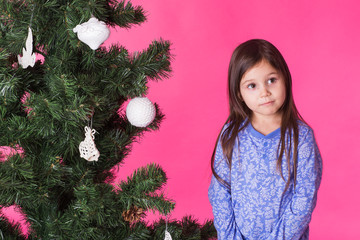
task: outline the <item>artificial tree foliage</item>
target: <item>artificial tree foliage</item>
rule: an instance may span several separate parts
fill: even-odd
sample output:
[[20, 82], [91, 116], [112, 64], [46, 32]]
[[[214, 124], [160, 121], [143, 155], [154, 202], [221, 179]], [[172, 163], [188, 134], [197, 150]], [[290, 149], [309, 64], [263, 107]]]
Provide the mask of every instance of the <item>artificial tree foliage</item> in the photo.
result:
[[[134, 127], [127, 121], [123, 105], [129, 99], [147, 94], [147, 83], [152, 80], [159, 80], [169, 77], [171, 70], [170, 42], [161, 39], [153, 41], [145, 50], [131, 53], [120, 42], [93, 50], [79, 40], [72, 29], [94, 16], [111, 27], [130, 28], [147, 20], [141, 6], [133, 6], [130, 2], [106, 0], [6, 0], [1, 0], [0, 9], [0, 145], [12, 148], [17, 154], [8, 155], [0, 164], [0, 207], [15, 205], [21, 209], [29, 226], [28, 233], [21, 233], [18, 225], [12, 225], [4, 216], [0, 216], [0, 239], [163, 239], [166, 224], [174, 239], [207, 239], [216, 235], [210, 220], [203, 226], [189, 216], [179, 220], [173, 220], [167, 223], [162, 219], [150, 225], [143, 221], [147, 211], [156, 211], [164, 215], [171, 213], [175, 203], [167, 198], [161, 191], [167, 180], [165, 171], [155, 163], [139, 168], [130, 176], [117, 184], [117, 188], [112, 186], [114, 167], [120, 171], [124, 160], [131, 150], [131, 144], [148, 131], [156, 130], [164, 116], [156, 104], [157, 113], [154, 121], [145, 128]], [[96, 130], [95, 142], [100, 154], [98, 161], [87, 161], [79, 155], [79, 143], [84, 140], [84, 126], [90, 126]], [[25, 46], [29, 26], [33, 35], [33, 50], [39, 59], [33, 67], [22, 68], [17, 57]]]

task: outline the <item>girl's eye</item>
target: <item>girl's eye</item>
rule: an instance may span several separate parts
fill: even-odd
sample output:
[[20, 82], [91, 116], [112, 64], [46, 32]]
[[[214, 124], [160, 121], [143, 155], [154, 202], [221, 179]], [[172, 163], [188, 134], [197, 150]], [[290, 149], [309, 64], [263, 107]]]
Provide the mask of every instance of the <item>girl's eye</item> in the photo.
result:
[[251, 89], [255, 88], [256, 85], [252, 83], [252, 84], [247, 85], [247, 88]]
[[268, 85], [269, 84], [273, 84], [272, 83], [276, 82], [276, 78], [271, 78], [267, 80]]

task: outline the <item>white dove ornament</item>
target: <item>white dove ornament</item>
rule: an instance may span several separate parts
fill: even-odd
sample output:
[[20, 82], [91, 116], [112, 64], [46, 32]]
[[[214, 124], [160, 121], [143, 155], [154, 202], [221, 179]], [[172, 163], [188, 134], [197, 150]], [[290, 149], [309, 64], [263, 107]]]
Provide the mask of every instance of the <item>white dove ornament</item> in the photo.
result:
[[96, 147], [95, 143], [94, 142], [94, 135], [96, 131], [95, 129], [92, 129], [86, 126], [85, 129], [85, 137], [84, 141], [81, 142], [79, 146], [80, 156], [88, 161], [98, 161], [98, 159], [100, 155], [100, 153]]
[[110, 31], [106, 24], [102, 21], [100, 21], [94, 17], [91, 17], [88, 21], [83, 23], [76, 26], [73, 30], [77, 35], [78, 39], [88, 45], [91, 49], [95, 50], [109, 37], [110, 33]]
[[33, 50], [33, 37], [31, 28], [29, 26], [28, 36], [27, 36], [25, 48], [23, 48], [22, 54], [23, 56], [18, 55], [18, 61], [19, 63], [24, 69], [28, 67], [29, 66], [33, 67], [35, 63], [36, 57], [36, 55], [32, 52]]

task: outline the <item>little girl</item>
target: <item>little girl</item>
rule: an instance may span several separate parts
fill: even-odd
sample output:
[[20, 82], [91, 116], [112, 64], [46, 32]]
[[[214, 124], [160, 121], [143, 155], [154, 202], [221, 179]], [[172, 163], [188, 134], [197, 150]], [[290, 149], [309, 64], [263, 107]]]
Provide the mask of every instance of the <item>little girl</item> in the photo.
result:
[[213, 175], [208, 194], [213, 210], [215, 226], [217, 230], [219, 240], [246, 239], [252, 240], [309, 239], [309, 225], [312, 213], [316, 204], [317, 194], [321, 179], [322, 169], [322, 160], [312, 130], [303, 120], [297, 110], [292, 96], [292, 80], [287, 64], [279, 51], [270, 43], [264, 40], [254, 39], [239, 45], [235, 50], [231, 58], [228, 74], [228, 90], [230, 110], [230, 114], [219, 136], [213, 154], [211, 163]]

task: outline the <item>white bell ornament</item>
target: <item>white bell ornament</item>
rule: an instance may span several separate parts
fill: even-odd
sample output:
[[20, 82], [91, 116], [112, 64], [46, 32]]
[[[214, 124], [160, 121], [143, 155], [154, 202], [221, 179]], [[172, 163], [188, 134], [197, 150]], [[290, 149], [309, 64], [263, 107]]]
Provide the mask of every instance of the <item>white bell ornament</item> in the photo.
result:
[[91, 17], [88, 21], [83, 23], [76, 26], [73, 30], [77, 35], [78, 39], [88, 45], [91, 49], [95, 50], [106, 40], [107, 40], [110, 34], [110, 31], [106, 24], [102, 21], [100, 21], [94, 17]]
[[96, 129], [92, 129], [86, 126], [85, 129], [85, 137], [84, 141], [81, 142], [79, 146], [80, 156], [88, 161], [98, 161], [98, 159], [100, 155], [100, 153], [96, 147], [94, 140], [95, 139], [94, 134], [96, 133]]

